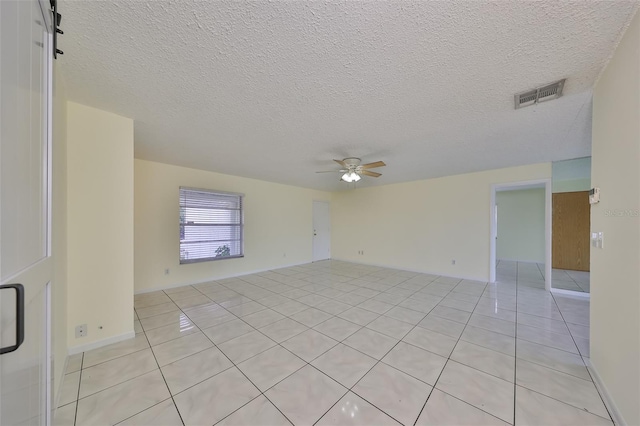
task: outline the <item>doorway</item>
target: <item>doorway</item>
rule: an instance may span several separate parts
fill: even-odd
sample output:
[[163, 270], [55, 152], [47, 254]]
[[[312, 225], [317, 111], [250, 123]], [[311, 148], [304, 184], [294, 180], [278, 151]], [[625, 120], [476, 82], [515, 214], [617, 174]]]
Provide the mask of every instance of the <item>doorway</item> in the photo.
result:
[[330, 207], [328, 202], [318, 201], [313, 201], [313, 233], [312, 260], [313, 262], [330, 259], [331, 255], [330, 250], [331, 243], [330, 234]]

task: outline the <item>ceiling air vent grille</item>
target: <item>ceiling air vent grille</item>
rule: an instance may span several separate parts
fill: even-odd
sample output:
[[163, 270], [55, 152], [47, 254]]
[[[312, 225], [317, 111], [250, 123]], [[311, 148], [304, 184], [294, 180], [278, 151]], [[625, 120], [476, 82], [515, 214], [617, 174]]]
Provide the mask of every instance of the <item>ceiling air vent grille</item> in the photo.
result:
[[515, 109], [517, 109], [536, 104], [542, 102], [559, 98], [562, 95], [563, 87], [565, 83], [565, 78], [557, 82], [543, 86], [524, 92], [515, 95]]

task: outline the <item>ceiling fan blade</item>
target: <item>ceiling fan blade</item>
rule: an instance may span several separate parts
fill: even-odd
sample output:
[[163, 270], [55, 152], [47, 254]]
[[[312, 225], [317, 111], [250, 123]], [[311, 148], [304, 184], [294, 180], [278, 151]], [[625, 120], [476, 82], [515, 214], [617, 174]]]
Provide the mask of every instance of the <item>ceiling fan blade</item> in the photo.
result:
[[346, 169], [348, 169], [348, 165], [342, 160], [338, 160], [334, 159], [335, 163], [336, 162]]
[[376, 161], [378, 162], [374, 162], [366, 164], [359, 166], [363, 169], [368, 169], [386, 166], [386, 164], [382, 161]]
[[344, 173], [348, 171], [345, 169], [343, 170], [338, 170], [320, 171], [316, 171], [316, 173], [334, 173], [338, 172], [339, 173]]
[[359, 173], [366, 176], [374, 177], [378, 177], [382, 175], [381, 173], [373, 172], [365, 170], [363, 170]]

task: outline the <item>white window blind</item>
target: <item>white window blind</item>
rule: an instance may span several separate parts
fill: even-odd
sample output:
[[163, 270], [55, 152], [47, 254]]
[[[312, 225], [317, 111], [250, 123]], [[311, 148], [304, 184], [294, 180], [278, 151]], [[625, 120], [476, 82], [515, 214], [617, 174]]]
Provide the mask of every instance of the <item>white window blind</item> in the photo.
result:
[[243, 195], [209, 190], [180, 187], [180, 264], [240, 257], [243, 257]]

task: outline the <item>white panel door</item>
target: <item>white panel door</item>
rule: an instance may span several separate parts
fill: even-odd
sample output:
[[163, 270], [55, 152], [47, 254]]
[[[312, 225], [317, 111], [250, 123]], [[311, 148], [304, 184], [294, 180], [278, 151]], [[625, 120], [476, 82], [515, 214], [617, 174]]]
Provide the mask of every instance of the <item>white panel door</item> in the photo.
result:
[[51, 63], [50, 36], [51, 14], [45, 1], [41, 4], [38, 0], [0, 0], [0, 7], [0, 286], [0, 342], [2, 349], [0, 356], [0, 425], [47, 425], [50, 420], [50, 347], [48, 330], [49, 318], [49, 285], [52, 275], [52, 264], [49, 247], [50, 201], [50, 105]]
[[330, 258], [330, 216], [329, 203], [325, 202], [313, 201], [313, 261], [325, 260]]

